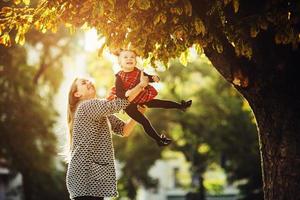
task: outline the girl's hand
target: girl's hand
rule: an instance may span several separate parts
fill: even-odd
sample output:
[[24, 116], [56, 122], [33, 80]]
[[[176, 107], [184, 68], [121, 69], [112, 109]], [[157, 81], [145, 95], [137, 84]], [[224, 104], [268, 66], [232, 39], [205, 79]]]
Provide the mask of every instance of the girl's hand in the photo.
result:
[[159, 82], [160, 80], [160, 79], [157, 75], [153, 75], [152, 78], [154, 82]]

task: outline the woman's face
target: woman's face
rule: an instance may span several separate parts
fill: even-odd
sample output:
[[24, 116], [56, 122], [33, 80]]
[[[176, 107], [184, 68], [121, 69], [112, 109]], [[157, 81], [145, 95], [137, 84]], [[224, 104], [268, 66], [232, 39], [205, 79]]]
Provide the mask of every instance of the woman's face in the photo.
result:
[[132, 71], [136, 65], [136, 54], [132, 51], [130, 51], [124, 50], [120, 52], [119, 59], [119, 63], [123, 70], [126, 71]]
[[86, 79], [80, 79], [76, 80], [77, 91], [73, 95], [81, 100], [91, 99], [96, 97], [96, 92], [94, 84], [90, 81]]

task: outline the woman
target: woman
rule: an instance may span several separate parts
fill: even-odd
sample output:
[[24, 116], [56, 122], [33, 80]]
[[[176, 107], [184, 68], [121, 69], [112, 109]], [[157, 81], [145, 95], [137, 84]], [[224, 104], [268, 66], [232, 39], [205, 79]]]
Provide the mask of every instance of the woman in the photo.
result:
[[96, 99], [96, 91], [94, 85], [89, 81], [85, 79], [75, 79], [71, 87], [69, 94], [69, 105], [68, 112], [69, 134], [70, 158], [67, 171], [66, 182], [71, 199], [80, 200], [100, 200], [106, 197], [114, 197], [118, 195], [116, 188], [116, 177], [114, 161], [115, 160], [110, 129], [115, 133], [121, 136], [128, 136], [134, 127], [135, 123], [132, 119], [125, 123], [118, 118], [113, 114], [127, 107], [132, 100], [142, 91], [144, 87], [148, 85], [148, 78], [143, 75], [139, 84], [134, 88], [126, 93], [127, 99], [116, 99], [111, 101]]

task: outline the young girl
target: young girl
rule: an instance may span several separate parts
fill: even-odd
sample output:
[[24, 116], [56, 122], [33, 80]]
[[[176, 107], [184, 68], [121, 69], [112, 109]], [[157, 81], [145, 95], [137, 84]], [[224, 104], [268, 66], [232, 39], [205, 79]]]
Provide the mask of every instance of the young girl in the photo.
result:
[[[162, 100], [153, 98], [158, 94], [154, 87], [150, 85], [144, 87], [142, 92], [134, 99], [126, 109], [124, 109], [127, 114], [133, 119], [142, 125], [146, 133], [152, 138], [156, 141], [159, 146], [165, 146], [170, 144], [172, 140], [168, 138], [163, 134], [160, 136], [152, 126], [149, 120], [141, 113], [137, 110], [137, 105], [144, 105], [150, 108], [178, 109], [184, 111], [192, 105], [192, 100], [186, 101], [182, 100], [180, 104], [172, 101]], [[136, 67], [136, 55], [134, 51], [128, 50], [122, 50], [116, 54], [118, 57], [120, 67], [121, 65], [121, 70], [116, 75], [115, 86], [112, 90], [108, 99], [112, 99], [115, 97], [123, 98], [127, 98], [126, 92], [138, 84], [141, 76], [147, 76], [150, 82], [159, 82], [159, 77], [154, 75], [149, 75], [143, 72]]]

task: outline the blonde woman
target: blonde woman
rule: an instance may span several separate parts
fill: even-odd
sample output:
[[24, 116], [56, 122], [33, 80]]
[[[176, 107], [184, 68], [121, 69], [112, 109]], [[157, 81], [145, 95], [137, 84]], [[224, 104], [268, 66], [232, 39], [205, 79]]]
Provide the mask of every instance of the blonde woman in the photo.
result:
[[110, 101], [96, 98], [96, 91], [93, 83], [85, 79], [75, 79], [71, 87], [69, 94], [68, 122], [69, 124], [69, 143], [70, 149], [69, 153], [70, 159], [68, 165], [66, 180], [67, 188], [71, 199], [80, 200], [100, 200], [106, 197], [114, 197], [119, 196], [116, 187], [116, 175], [114, 162], [115, 158], [110, 130], [121, 136], [128, 136], [134, 127], [135, 121], [131, 119], [126, 123], [119, 119], [113, 114], [127, 107], [132, 100], [141, 92], [144, 87], [148, 85], [148, 78], [143, 76], [140, 83], [137, 86], [126, 93], [127, 99], [117, 99]]

